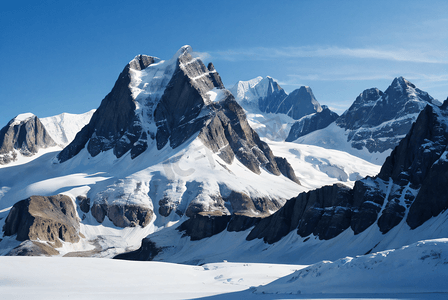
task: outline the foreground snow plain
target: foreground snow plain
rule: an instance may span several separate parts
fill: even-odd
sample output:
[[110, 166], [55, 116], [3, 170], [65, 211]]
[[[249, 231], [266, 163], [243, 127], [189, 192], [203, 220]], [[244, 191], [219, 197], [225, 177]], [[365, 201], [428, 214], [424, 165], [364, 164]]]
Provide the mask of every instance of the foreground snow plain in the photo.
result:
[[139, 262], [92, 258], [0, 257], [0, 295], [3, 300], [16, 299], [126, 299], [137, 297], [147, 299], [337, 299], [447, 299], [448, 293], [446, 278], [448, 271], [448, 239], [438, 239], [419, 242], [396, 250], [384, 251], [368, 255], [344, 258], [333, 262], [325, 261], [310, 266], [294, 265], [224, 262], [193, 266], [159, 262]]

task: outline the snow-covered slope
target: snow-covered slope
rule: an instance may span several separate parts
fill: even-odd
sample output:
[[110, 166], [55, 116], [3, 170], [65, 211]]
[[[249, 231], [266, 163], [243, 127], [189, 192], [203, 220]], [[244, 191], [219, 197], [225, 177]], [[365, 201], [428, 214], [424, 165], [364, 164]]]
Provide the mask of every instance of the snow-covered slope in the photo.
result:
[[40, 118], [40, 120], [52, 138], [59, 146], [64, 147], [70, 143], [75, 137], [78, 132], [87, 124], [88, 124], [95, 110], [91, 110], [87, 112], [82, 114], [76, 114], [64, 113], [54, 116], [44, 118]]
[[397, 250], [391, 250], [358, 257], [347, 257], [333, 262], [327, 261], [310, 266], [252, 263], [219, 262], [198, 266], [191, 266], [160, 262], [136, 262], [86, 258], [0, 257], [0, 278], [4, 278], [0, 287], [0, 293], [4, 300], [24, 298], [41, 299], [69, 298], [74, 299], [122, 299], [131, 296], [148, 299], [232, 299], [257, 300], [280, 299], [391, 299], [439, 300], [446, 299], [447, 239], [423, 241]]
[[[448, 239], [427, 240], [419, 242], [394, 250], [389, 250], [356, 257], [347, 257], [334, 261], [324, 261], [299, 270], [265, 286], [258, 287], [254, 293], [285, 294], [351, 294], [355, 293], [364, 294], [393, 293], [448, 293], [448, 288], [444, 280], [448, 270]], [[428, 294], [423, 297], [431, 297]]]

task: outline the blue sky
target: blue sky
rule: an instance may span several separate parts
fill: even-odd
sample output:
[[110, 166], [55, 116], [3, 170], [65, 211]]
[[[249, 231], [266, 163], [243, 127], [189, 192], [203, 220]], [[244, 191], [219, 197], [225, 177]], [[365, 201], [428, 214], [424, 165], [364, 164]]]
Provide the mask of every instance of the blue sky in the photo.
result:
[[364, 89], [376, 87], [384, 91], [396, 76], [403, 76], [442, 102], [448, 95], [448, 1], [243, 1], [61, 1], [5, 1], [0, 3], [0, 128], [18, 113], [32, 112], [42, 118], [64, 112], [81, 113], [97, 107], [112, 87], [122, 69], [136, 54], [145, 54], [168, 59], [183, 45], [188, 44], [203, 57], [205, 63], [212, 61], [228, 89], [238, 81], [266, 75], [276, 78], [288, 93], [304, 84], [311, 87], [318, 101], [342, 113]]

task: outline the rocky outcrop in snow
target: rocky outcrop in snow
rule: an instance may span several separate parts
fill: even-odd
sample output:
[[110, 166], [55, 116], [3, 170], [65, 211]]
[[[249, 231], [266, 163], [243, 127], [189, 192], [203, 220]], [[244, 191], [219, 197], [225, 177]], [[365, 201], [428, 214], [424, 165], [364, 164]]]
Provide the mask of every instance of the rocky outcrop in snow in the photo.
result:
[[448, 167], [448, 111], [428, 105], [420, 114], [410, 131], [386, 160], [378, 176], [357, 181], [353, 189], [340, 185], [329, 186], [301, 194], [287, 202], [282, 208], [272, 215], [260, 221], [248, 235], [247, 239], [263, 238], [266, 243], [275, 243], [295, 229], [301, 237], [306, 237], [312, 234], [320, 239], [331, 239], [350, 227], [355, 234], [359, 234], [376, 223], [383, 235], [402, 222], [404, 218], [411, 229], [415, 229], [431, 218], [436, 216], [448, 208]]
[[4, 235], [9, 236], [16, 235], [16, 240], [21, 241], [31, 240], [34, 241], [46, 241], [55, 247], [62, 247], [61, 241], [74, 243], [80, 240], [79, 232], [80, 224], [72, 201], [68, 196], [62, 195], [55, 196], [32, 196], [24, 200], [17, 202], [11, 209], [6, 219], [3, 227]]
[[333, 122], [339, 117], [338, 114], [330, 110], [327, 106], [323, 105], [322, 107], [322, 111], [305, 116], [293, 124], [288, 135], [286, 139], [287, 142], [292, 142], [300, 137], [317, 130], [322, 129], [326, 127]]
[[40, 121], [38, 117], [30, 113], [22, 114], [13, 119], [4, 127], [0, 131], [0, 164], [6, 164], [17, 159], [18, 154], [25, 156], [31, 156], [37, 153], [39, 149], [56, 146], [56, 144]]

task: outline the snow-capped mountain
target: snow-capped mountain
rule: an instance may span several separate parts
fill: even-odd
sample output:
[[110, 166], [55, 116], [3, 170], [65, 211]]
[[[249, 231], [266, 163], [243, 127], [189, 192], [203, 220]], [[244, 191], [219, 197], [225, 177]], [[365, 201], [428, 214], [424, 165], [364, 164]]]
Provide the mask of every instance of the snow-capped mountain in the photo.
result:
[[382, 164], [391, 151], [408, 132], [419, 113], [428, 105], [437, 106], [438, 102], [427, 93], [419, 89], [413, 84], [402, 77], [394, 79], [391, 85], [383, 92], [376, 88], [366, 90], [359, 95], [349, 109], [340, 116], [336, 121], [325, 128], [298, 138], [295, 142], [300, 143], [320, 146], [325, 148], [342, 150], [377, 164]]
[[41, 123], [43, 124], [45, 128], [48, 133], [52, 138], [59, 146], [63, 147], [67, 146], [71, 142], [72, 142], [78, 132], [87, 124], [88, 124], [95, 110], [91, 110], [85, 113], [79, 114], [63, 113], [55, 116], [40, 118]]
[[230, 90], [240, 104], [245, 108], [257, 108], [264, 113], [279, 113], [284, 114], [296, 120], [313, 113], [322, 111], [322, 108], [309, 87], [303, 86], [295, 90], [288, 95], [280, 86], [276, 80], [268, 76], [266, 78], [258, 77], [248, 81], [238, 81]]
[[[0, 175], [2, 179], [1, 210], [6, 215], [10, 208], [22, 215], [29, 215], [29, 206], [16, 206], [19, 200], [26, 199], [33, 195], [49, 196], [62, 193], [71, 197], [82, 221], [79, 229], [82, 234], [93, 238], [87, 244], [95, 240], [98, 233], [86, 232], [86, 228], [100, 224], [120, 228], [129, 227], [146, 234], [175, 222], [201, 215], [229, 215], [266, 216], [279, 209], [288, 198], [308, 188], [301, 185], [287, 159], [275, 156], [267, 144], [263, 142], [248, 124], [243, 110], [234, 99], [231, 93], [224, 89], [218, 74], [211, 63], [207, 68], [200, 59], [192, 56], [190, 46], [182, 48], [168, 61], [144, 55], [136, 56], [123, 70], [113, 88], [93, 114], [88, 124], [81, 129], [72, 142], [54, 157], [51, 153], [42, 156], [29, 163], [16, 168], [17, 174], [27, 170], [26, 175], [6, 177], [7, 169], [0, 169]], [[38, 238], [45, 241], [47, 235], [43, 232]], [[0, 222], [10, 222], [11, 218], [3, 218]], [[52, 118], [49, 123], [55, 125], [57, 118]], [[55, 230], [63, 230], [60, 223]]]
[[[322, 185], [344, 182], [351, 186], [355, 180], [378, 172], [378, 167], [341, 152], [321, 151], [316, 147], [291, 143], [287, 149], [281, 143], [272, 142], [272, 148], [260, 139], [258, 134], [251, 128], [243, 110], [229, 91], [224, 88], [217, 72], [211, 63], [206, 67], [200, 59], [192, 56], [191, 48], [187, 46], [181, 48], [169, 61], [139, 54], [126, 66], [112, 89], [87, 123], [64, 149], [42, 154], [29, 162], [18, 165], [11, 169], [0, 168], [0, 226], [9, 233], [0, 242], [1, 253], [27, 253], [85, 255], [109, 256], [138, 247], [145, 236], [188, 220], [205, 218], [213, 220], [213, 216], [234, 217], [243, 222], [246, 218], [267, 216], [275, 212], [291, 197]], [[36, 235], [24, 235], [48, 242], [44, 245], [36, 241], [18, 241], [14, 236], [19, 229], [10, 224], [25, 216], [35, 216], [36, 209], [24, 204], [38, 202], [38, 206], [54, 208], [59, 216], [66, 215], [70, 211], [65, 200], [47, 197], [61, 193], [71, 199], [79, 222], [78, 243], [55, 234], [65, 231], [63, 223], [49, 215], [42, 222], [49, 225], [50, 231], [35, 224], [29, 224], [20, 230], [29, 231], [32, 227]], [[89, 118], [88, 113], [70, 119], [65, 115], [48, 118], [47, 127], [61, 141], [75, 125], [81, 128], [81, 124]], [[200, 236], [215, 234], [220, 227], [194, 230]], [[43, 197], [32, 198], [35, 194]]]
[[57, 146], [56, 144], [41, 122], [38, 117], [31, 113], [25, 113], [19, 115], [14, 118], [4, 127], [0, 131], [0, 166], [17, 160], [21, 156], [29, 157], [34, 155], [41, 149]]
[[332, 111], [325, 105], [322, 106], [322, 111], [318, 113], [314, 113], [303, 117], [297, 121], [292, 125], [288, 135], [286, 139], [287, 142], [291, 142], [302, 136], [317, 130], [325, 128], [333, 122], [339, 117], [338, 114]]
[[295, 124], [295, 132], [290, 139], [296, 135], [299, 136], [315, 130], [323, 128], [332, 122], [338, 115], [333, 112], [326, 107], [322, 107], [315, 98], [311, 88], [303, 86], [295, 90], [288, 95], [280, 86], [276, 80], [268, 76], [264, 78], [260, 77], [247, 81], [238, 81], [230, 90], [239, 104], [243, 107], [246, 112], [249, 123], [265, 141], [283, 141], [288, 138], [291, 127]]
[[[401, 247], [426, 239], [443, 238], [447, 235], [448, 183], [448, 99], [440, 108], [428, 105], [420, 114], [410, 131], [389, 156], [378, 175], [357, 181], [353, 188], [337, 184], [302, 193], [286, 202], [284, 206], [272, 215], [265, 218], [214, 217], [190, 219], [177, 229], [168, 229], [147, 237], [139, 250], [128, 254], [121, 255], [120, 258], [149, 259], [199, 264], [223, 259], [238, 261], [253, 261], [250, 257], [270, 261], [280, 253], [289, 263], [306, 264], [322, 260], [335, 260], [342, 257], [366, 254]], [[220, 232], [214, 235], [198, 236], [198, 228], [221, 228]], [[219, 247], [205, 246], [218, 244]]]

